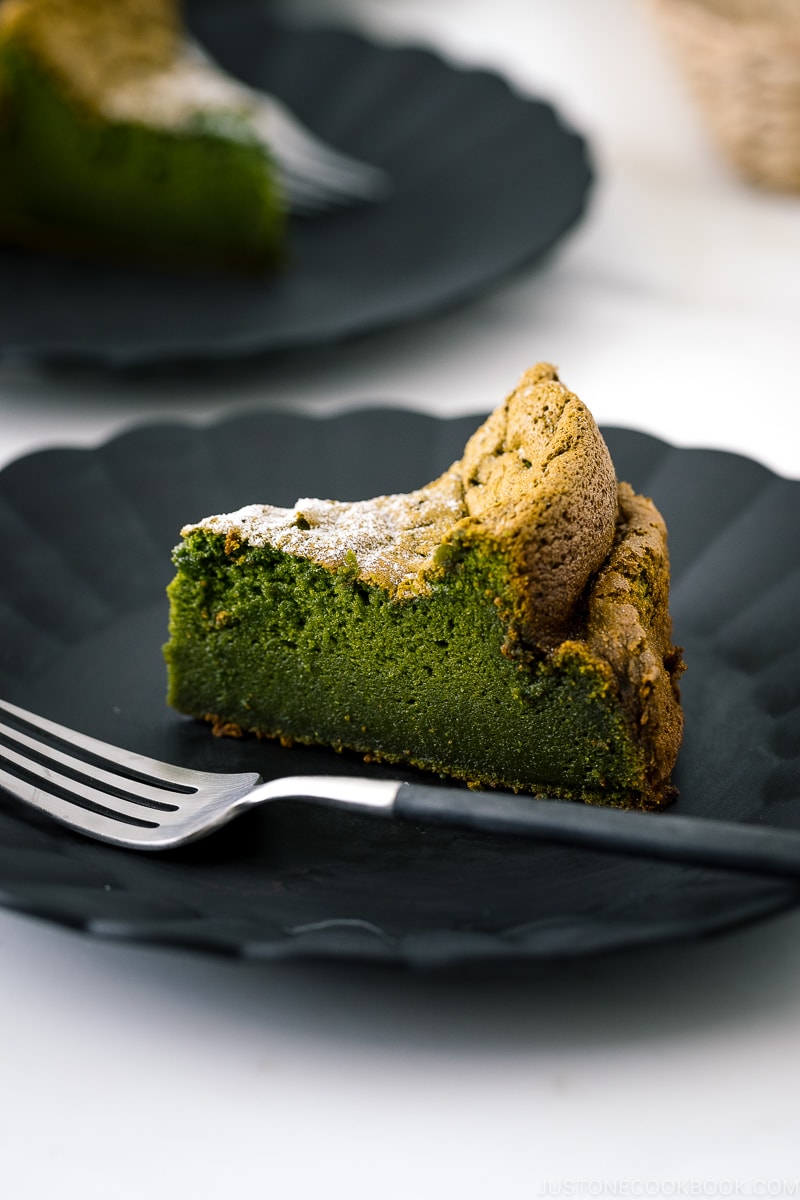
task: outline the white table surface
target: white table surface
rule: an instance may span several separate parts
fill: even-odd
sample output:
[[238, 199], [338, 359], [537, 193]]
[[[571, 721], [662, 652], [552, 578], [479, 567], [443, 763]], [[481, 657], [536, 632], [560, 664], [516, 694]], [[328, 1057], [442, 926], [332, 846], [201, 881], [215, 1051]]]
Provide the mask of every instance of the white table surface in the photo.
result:
[[[705, 942], [665, 947], [497, 977], [441, 978], [351, 967], [247, 965], [188, 953], [104, 943], [0, 908], [0, 1196], [8, 1200], [71, 1200], [365, 1198], [707, 1195], [798, 1195], [800, 1170], [795, 1134], [800, 1022], [800, 912]], [[348, 21], [383, 39], [436, 46], [455, 62], [499, 68], [522, 90], [550, 98], [591, 140], [599, 178], [587, 218], [545, 265], [436, 320], [210, 380], [119, 380], [89, 372], [43, 373], [31, 366], [0, 364], [0, 464], [45, 444], [96, 444], [120, 429], [166, 415], [199, 421], [239, 408], [289, 405], [327, 411], [383, 401], [448, 414], [490, 410], [535, 359], [553, 360], [601, 422], [643, 428], [681, 445], [714, 446], [751, 455], [784, 475], [800, 477], [800, 200], [760, 193], [737, 181], [717, 157], [644, 8], [632, 0], [297, 0], [290, 7], [305, 20]]]

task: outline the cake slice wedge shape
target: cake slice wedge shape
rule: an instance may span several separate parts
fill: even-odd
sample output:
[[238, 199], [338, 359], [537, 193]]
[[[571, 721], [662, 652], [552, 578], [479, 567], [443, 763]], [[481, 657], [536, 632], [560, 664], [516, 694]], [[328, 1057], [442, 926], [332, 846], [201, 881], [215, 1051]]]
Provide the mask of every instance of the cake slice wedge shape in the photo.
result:
[[418, 491], [351, 502], [300, 498], [290, 510], [260, 503], [187, 525], [174, 555], [177, 573], [169, 589], [168, 698], [175, 709], [209, 721], [217, 734], [246, 734], [349, 751], [372, 761], [404, 764], [469, 784], [627, 808], [659, 809], [675, 795], [670, 781], [684, 728], [678, 682], [683, 667], [681, 651], [671, 641], [667, 528], [652, 502], [618, 481], [605, 443], [587, 407], [561, 383], [553, 366], [540, 362], [469, 440], [460, 461]]

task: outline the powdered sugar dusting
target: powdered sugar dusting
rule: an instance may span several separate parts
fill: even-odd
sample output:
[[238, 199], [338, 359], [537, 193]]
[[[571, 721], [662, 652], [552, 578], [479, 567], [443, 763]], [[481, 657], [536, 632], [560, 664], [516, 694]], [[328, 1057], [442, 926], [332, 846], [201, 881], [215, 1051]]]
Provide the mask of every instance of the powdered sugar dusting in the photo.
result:
[[465, 515], [461, 475], [452, 469], [428, 486], [413, 492], [379, 497], [365, 501], [347, 502], [309, 498], [299, 499], [291, 509], [265, 505], [248, 505], [232, 513], [212, 516], [182, 530], [184, 535], [201, 528], [253, 547], [271, 546], [286, 553], [335, 569], [353, 561], [360, 577], [400, 591], [432, 566], [434, 553], [449, 529]]
[[[111, 81], [103, 96], [103, 110], [110, 119], [145, 122], [164, 129], [180, 129], [200, 116], [213, 112], [239, 118], [256, 116], [259, 108], [257, 95], [221, 70], [194, 44], [186, 42], [172, 62], [157, 69], [145, 71], [120, 80]], [[226, 131], [230, 137], [238, 136], [243, 140], [253, 140], [253, 130], [241, 122], [231, 121]]]

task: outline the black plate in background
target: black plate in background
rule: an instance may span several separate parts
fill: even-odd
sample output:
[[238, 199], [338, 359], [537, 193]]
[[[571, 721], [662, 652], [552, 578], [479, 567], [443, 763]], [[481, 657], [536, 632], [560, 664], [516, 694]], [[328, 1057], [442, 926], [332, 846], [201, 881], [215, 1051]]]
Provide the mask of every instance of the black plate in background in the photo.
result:
[[268, 89], [287, 101], [310, 128], [343, 150], [388, 169], [396, 190], [386, 203], [291, 223], [291, 264], [282, 274], [256, 281], [225, 275], [194, 276], [145, 268], [63, 260], [0, 248], [0, 354], [55, 360], [86, 360], [124, 366], [253, 355], [322, 343], [420, 318], [465, 300], [520, 266], [537, 261], [582, 214], [590, 179], [584, 142], [546, 104], [516, 96], [496, 74], [453, 69], [431, 53], [417, 48], [379, 46], [347, 31], [279, 27], [271, 21], [264, 3], [195, 0], [187, 6], [191, 26], [220, 64], [251, 85]]
[[[777, 881], [472, 834], [404, 826], [287, 803], [251, 813], [205, 842], [156, 858], [106, 847], [50, 825], [7, 799], [0, 801], [0, 903], [93, 933], [255, 957], [328, 956], [441, 966], [449, 963], [568, 956], [726, 929], [797, 903], [798, 887]], [[166, 710], [161, 645], [165, 637], [169, 553], [182, 523], [260, 499], [287, 505], [307, 493], [351, 499], [422, 485], [457, 457], [478, 419], [439, 420], [416, 413], [383, 409], [322, 419], [272, 414], [237, 416], [212, 427], [146, 426], [93, 450], [44, 450], [0, 472], [0, 534], [5, 560], [0, 582], [0, 695], [130, 749], [199, 768], [261, 771], [266, 776], [312, 771], [386, 774], [352, 757], [255, 741], [215, 740], [206, 727]], [[635, 431], [605, 430], [620, 476], [655, 498], [670, 524], [676, 637], [686, 646], [686, 735], [678, 766], [679, 812], [800, 828], [800, 629], [800, 483], [783, 480], [747, 459], [721, 452], [677, 449]]]

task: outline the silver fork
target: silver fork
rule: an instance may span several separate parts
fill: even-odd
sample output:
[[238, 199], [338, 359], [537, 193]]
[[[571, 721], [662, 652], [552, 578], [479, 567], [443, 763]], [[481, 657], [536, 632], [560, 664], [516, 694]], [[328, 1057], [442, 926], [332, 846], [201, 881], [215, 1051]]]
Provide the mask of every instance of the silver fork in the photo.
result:
[[270, 148], [290, 210], [298, 215], [313, 216], [334, 208], [386, 200], [392, 191], [390, 177], [383, 170], [343, 154], [312, 134], [284, 104], [274, 97], [259, 93], [255, 125]]
[[244, 811], [273, 800], [289, 798], [419, 823], [529, 837], [541, 841], [701, 866], [732, 869], [796, 879], [800, 876], [800, 833], [672, 814], [646, 814], [508, 794], [370, 778], [338, 776], [293, 776], [264, 781], [256, 773], [218, 774], [181, 768], [104, 743], [0, 700], [0, 785], [19, 800], [76, 831], [114, 845], [139, 850], [167, 850], [211, 834]]
[[391, 176], [379, 168], [342, 153], [311, 132], [281, 100], [271, 94], [249, 87], [226, 72], [194, 41], [187, 39], [183, 49], [184, 68], [199, 79], [202, 93], [235, 111], [246, 115], [253, 131], [268, 149], [274, 162], [287, 203], [292, 213], [307, 216], [320, 214], [334, 208], [383, 200], [392, 193]]

